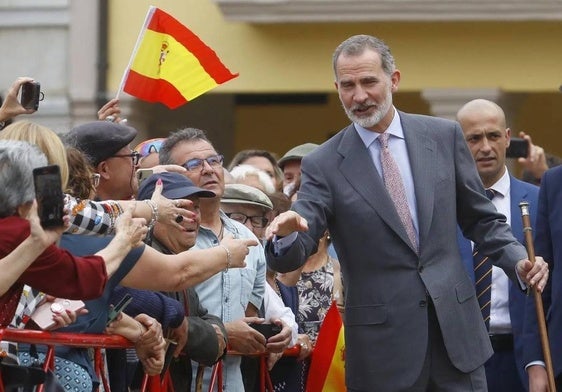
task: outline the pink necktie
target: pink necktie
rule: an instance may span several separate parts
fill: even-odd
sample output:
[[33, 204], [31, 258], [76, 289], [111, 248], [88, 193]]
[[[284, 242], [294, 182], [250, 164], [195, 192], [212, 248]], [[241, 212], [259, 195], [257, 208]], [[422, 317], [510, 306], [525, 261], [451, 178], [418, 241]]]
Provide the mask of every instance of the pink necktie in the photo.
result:
[[393, 201], [401, 221], [413, 246], [417, 250], [418, 248], [416, 234], [413, 224], [407, 200], [404, 186], [400, 172], [395, 160], [394, 160], [388, 147], [388, 142], [389, 134], [385, 133], [381, 133], [377, 140], [378, 140], [381, 146], [381, 155], [380, 153], [384, 183]]

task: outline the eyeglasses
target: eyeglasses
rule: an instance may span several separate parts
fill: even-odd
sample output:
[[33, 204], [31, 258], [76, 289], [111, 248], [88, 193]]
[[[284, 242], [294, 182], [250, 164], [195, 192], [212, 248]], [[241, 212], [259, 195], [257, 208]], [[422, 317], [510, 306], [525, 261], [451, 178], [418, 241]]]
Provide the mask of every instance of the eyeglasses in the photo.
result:
[[244, 225], [249, 219], [251, 224], [254, 228], [262, 228], [266, 227], [269, 222], [269, 219], [263, 216], [248, 216], [244, 214], [240, 213], [227, 213], [226, 215], [230, 218]]
[[164, 138], [155, 138], [153, 139], [146, 140], [137, 145], [134, 150], [139, 152], [141, 157], [145, 157], [153, 153], [158, 153], [160, 150], [162, 145], [166, 139]]
[[132, 158], [132, 160], [133, 166], [137, 166], [139, 162], [141, 155], [136, 151], [134, 151], [129, 154], [117, 154], [110, 157], [110, 158], [115, 157], [128, 157]]
[[203, 170], [205, 160], [212, 168], [222, 167], [223, 162], [224, 158], [223, 155], [214, 155], [203, 159], [195, 158], [189, 160], [182, 165], [185, 168], [190, 171]]
[[100, 180], [101, 175], [97, 173], [93, 173], [91, 176], [91, 179], [93, 187], [96, 188], [99, 186]]

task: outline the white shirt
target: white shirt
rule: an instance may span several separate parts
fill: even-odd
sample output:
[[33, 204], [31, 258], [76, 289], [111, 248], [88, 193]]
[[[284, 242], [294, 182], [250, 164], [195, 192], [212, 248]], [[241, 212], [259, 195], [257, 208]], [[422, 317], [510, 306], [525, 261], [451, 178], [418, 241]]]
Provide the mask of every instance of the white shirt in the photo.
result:
[[[492, 284], [491, 299], [490, 322], [490, 334], [508, 334], [512, 333], [511, 322], [509, 310], [509, 278], [501, 268], [493, 266], [492, 271]], [[492, 189], [496, 193], [492, 201], [498, 212], [505, 216], [508, 224], [511, 224], [511, 219], [510, 180], [509, 173], [506, 167], [504, 175], [494, 184], [488, 189]]]
[[285, 306], [282, 300], [275, 291], [269, 284], [265, 284], [265, 292], [263, 300], [264, 301], [265, 317], [265, 322], [268, 323], [275, 319], [280, 319], [286, 323], [291, 328], [292, 332], [291, 340], [289, 347], [293, 346], [297, 343], [298, 331], [298, 326], [295, 319], [295, 316], [290, 308]]

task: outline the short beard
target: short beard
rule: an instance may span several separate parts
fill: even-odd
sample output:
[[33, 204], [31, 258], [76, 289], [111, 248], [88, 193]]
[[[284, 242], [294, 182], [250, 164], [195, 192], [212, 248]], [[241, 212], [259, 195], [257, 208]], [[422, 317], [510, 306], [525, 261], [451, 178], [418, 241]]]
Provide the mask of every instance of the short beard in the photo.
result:
[[[389, 88], [388, 93], [383, 101], [371, 115], [367, 117], [359, 117], [354, 114], [353, 110], [357, 109], [363, 105], [355, 105], [349, 109], [343, 106], [345, 112], [348, 117], [352, 122], [357, 124], [362, 127], [368, 129], [375, 127], [383, 118], [390, 109], [392, 105], [392, 94]], [[364, 105], [371, 105], [371, 102], [366, 102]]]

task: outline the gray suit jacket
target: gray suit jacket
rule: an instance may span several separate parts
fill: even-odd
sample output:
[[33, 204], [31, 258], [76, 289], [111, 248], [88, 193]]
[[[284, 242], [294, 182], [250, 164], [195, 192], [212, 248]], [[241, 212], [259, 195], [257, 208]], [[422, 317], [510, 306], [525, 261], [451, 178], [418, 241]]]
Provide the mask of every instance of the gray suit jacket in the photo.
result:
[[270, 243], [268, 249], [268, 265], [279, 272], [294, 270], [305, 262], [308, 256], [316, 251], [318, 238], [329, 228], [341, 265], [345, 284], [346, 383], [348, 388], [373, 391], [388, 391], [405, 389], [417, 379], [425, 359], [428, 342], [428, 299], [435, 308], [449, 357], [454, 366], [464, 372], [470, 372], [482, 365], [493, 352], [481, 317], [473, 286], [462, 264], [456, 239], [457, 220], [466, 237], [481, 245], [480, 250], [489, 256], [515, 280], [515, 263], [526, 257], [526, 251], [513, 237], [505, 219], [487, 198], [458, 123], [442, 119], [399, 112], [412, 171], [417, 202], [420, 250], [419, 255], [412, 248], [400, 219], [366, 148], [352, 125], [344, 129], [302, 160], [302, 182], [297, 201], [292, 208], [308, 220], [309, 232], [301, 233], [285, 254], [274, 257]]

